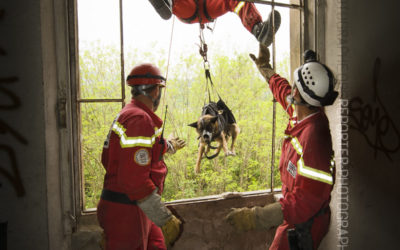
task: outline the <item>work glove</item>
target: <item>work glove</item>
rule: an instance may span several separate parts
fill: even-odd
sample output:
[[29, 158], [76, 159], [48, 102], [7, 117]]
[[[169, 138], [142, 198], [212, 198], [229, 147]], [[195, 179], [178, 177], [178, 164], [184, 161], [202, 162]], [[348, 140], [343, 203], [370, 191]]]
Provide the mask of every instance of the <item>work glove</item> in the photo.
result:
[[186, 146], [186, 144], [185, 140], [181, 139], [178, 138], [180, 137], [174, 137], [172, 133], [168, 138], [167, 141], [168, 148], [167, 151], [168, 153], [173, 154], [177, 151], [181, 149]]
[[272, 227], [282, 224], [283, 220], [283, 214], [280, 202], [276, 202], [263, 207], [243, 208], [233, 209], [225, 218], [227, 222], [234, 226], [237, 230], [242, 231], [248, 231], [254, 229], [269, 229]]
[[161, 196], [157, 192], [156, 188], [152, 193], [143, 199], [139, 200], [137, 204], [150, 220], [156, 225], [161, 228], [164, 235], [165, 241], [167, 247], [175, 242], [180, 233], [180, 227], [181, 221], [174, 216], [161, 200]]
[[268, 48], [264, 45], [260, 43], [259, 46], [259, 53], [258, 58], [253, 54], [249, 54], [250, 57], [255, 63], [260, 72], [267, 82], [269, 82], [269, 80], [275, 73], [270, 63], [270, 53]]
[[171, 247], [171, 246], [177, 239], [180, 234], [181, 230], [181, 226], [182, 222], [177, 218], [173, 215], [172, 215], [170, 219], [167, 221], [165, 225], [161, 227], [163, 235], [164, 235], [165, 244], [167, 248]]

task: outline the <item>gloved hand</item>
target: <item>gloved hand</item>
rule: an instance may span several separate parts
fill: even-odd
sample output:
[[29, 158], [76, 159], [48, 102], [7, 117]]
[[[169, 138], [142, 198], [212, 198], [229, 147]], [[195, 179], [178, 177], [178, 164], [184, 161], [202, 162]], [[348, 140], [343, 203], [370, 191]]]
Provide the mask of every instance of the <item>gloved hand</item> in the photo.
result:
[[283, 214], [280, 202], [276, 202], [262, 207], [244, 208], [234, 209], [224, 218], [231, 224], [240, 231], [246, 231], [254, 229], [268, 229], [275, 226], [282, 224], [283, 220]]
[[255, 63], [260, 72], [266, 80], [268, 83], [269, 81], [269, 80], [275, 73], [270, 63], [270, 53], [268, 48], [264, 45], [260, 43], [259, 46], [259, 53], [258, 58], [253, 54], [249, 54], [250, 57]]
[[173, 215], [172, 215], [170, 219], [170, 220], [167, 221], [165, 225], [161, 227], [164, 237], [165, 243], [168, 248], [176, 241], [180, 233], [181, 229], [180, 227], [182, 223], [180, 220]]
[[224, 219], [238, 230], [241, 231], [248, 231], [256, 228], [255, 216], [253, 208], [233, 208], [231, 212]]
[[167, 152], [173, 154], [177, 151], [181, 149], [186, 146], [186, 144], [185, 140], [181, 139], [178, 138], [180, 137], [174, 137], [173, 134], [169, 135], [167, 142], [168, 147]]

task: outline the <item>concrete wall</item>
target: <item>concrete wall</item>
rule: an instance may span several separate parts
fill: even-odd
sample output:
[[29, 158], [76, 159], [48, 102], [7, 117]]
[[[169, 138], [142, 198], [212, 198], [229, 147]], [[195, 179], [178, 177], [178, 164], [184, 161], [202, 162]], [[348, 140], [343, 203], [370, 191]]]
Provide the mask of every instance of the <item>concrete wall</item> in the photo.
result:
[[1, 1], [0, 8], [0, 133], [0, 222], [8, 222], [8, 249], [33, 249], [32, 246], [38, 246], [42, 249], [48, 249], [47, 194], [45, 163], [45, 137], [44, 104], [41, 39], [40, 18], [40, 1]]
[[333, 214], [330, 233], [323, 242], [321, 249], [396, 249], [396, 236], [400, 234], [400, 226], [397, 219], [398, 204], [400, 206], [400, 194], [397, 187], [400, 157], [400, 118], [397, 114], [400, 106], [397, 73], [400, 66], [400, 38], [395, 24], [399, 24], [399, 14], [400, 4], [396, 1], [356, 1], [343, 0], [339, 1], [318, 1], [325, 2], [327, 15], [325, 21], [325, 46], [326, 62], [335, 72], [339, 81], [342, 101], [327, 109], [331, 123], [331, 127], [336, 153], [341, 147], [341, 153], [335, 157], [339, 166], [335, 190], [332, 202]]
[[350, 160], [349, 168], [350, 172], [349, 215], [349, 243], [350, 249], [394, 249], [397, 244], [396, 236], [400, 235], [400, 225], [397, 216], [400, 203], [400, 192], [398, 191], [400, 159], [400, 117], [398, 113], [400, 106], [400, 101], [398, 97], [400, 93], [398, 74], [400, 66], [400, 37], [398, 31], [400, 2], [396, 1], [347, 1], [347, 5], [343, 12], [347, 15], [348, 33], [348, 80], [343, 87], [350, 102], [350, 128], [349, 132], [350, 150], [349, 154]]

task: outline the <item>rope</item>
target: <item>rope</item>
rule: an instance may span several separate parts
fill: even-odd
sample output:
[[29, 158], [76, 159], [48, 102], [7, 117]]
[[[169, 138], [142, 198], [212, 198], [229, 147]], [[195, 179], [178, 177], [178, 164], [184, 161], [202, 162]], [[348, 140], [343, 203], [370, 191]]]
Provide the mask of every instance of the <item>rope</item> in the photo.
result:
[[[174, 15], [172, 20], [171, 33], [169, 46], [167, 62], [167, 65], [165, 81], [167, 84], [168, 79], [168, 75], [169, 71], [170, 60], [173, 37], [174, 27], [175, 19], [175, 15]], [[167, 86], [166, 85], [163, 95], [163, 104], [165, 104], [165, 98], [167, 90]], [[164, 109], [163, 111], [161, 117], [164, 115]]]
[[[204, 31], [205, 25], [200, 23], [200, 32], [199, 39], [200, 37], [199, 53], [202, 57], [203, 59], [203, 66], [205, 71], [206, 83], [206, 88], [205, 92], [208, 93], [208, 101], [211, 102], [211, 94], [210, 89], [216, 92], [220, 100], [221, 98], [218, 92], [214, 87], [210, 71], [210, 64], [207, 57], [208, 47], [207, 43], [205, 41], [204, 35]], [[211, 30], [212, 33], [213, 29], [214, 28], [210, 28], [207, 24], [207, 28]], [[204, 102], [205, 104], [206, 102], [206, 96]], [[214, 23], [214, 27], [215, 29], [215, 25]]]

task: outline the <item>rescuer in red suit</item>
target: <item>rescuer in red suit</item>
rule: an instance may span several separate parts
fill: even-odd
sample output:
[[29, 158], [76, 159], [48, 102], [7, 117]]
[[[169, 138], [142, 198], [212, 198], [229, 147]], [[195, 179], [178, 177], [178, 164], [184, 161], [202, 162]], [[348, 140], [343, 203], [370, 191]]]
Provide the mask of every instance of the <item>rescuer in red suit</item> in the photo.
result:
[[272, 12], [267, 21], [263, 22], [260, 14], [253, 3], [231, 0], [149, 0], [150, 2], [163, 19], [169, 19], [173, 13], [175, 15], [183, 22], [188, 23], [200, 23], [202, 24], [212, 22], [217, 18], [229, 12], [234, 12], [239, 16], [244, 27], [255, 36], [258, 41], [268, 47], [272, 43], [273, 35], [279, 28], [281, 20], [280, 13], [274, 10], [274, 32], [272, 28]]
[[274, 97], [288, 113], [290, 117], [285, 133], [279, 165], [282, 184], [282, 198], [277, 202], [261, 207], [233, 209], [225, 218], [239, 230], [268, 229], [278, 225], [275, 236], [270, 249], [317, 249], [321, 241], [328, 231], [331, 213], [329, 205], [335, 177], [332, 144], [328, 120], [321, 107], [333, 104], [338, 94], [334, 89], [334, 78], [331, 71], [324, 65], [318, 62], [313, 51], [305, 51], [305, 63], [294, 71], [294, 83], [291, 88], [288, 81], [274, 72], [269, 62], [269, 49], [260, 44], [259, 58], [251, 55], [261, 73], [267, 81]]
[[97, 212], [100, 225], [104, 230], [106, 250], [118, 250], [122, 249], [143, 250], [164, 249], [176, 240], [180, 232], [181, 221], [170, 212], [161, 200], [167, 168], [163, 160], [164, 152], [174, 153], [179, 149], [185, 146], [185, 142], [177, 138], [171, 138], [165, 141], [161, 136], [163, 121], [154, 113], [159, 105], [162, 89], [165, 85], [165, 80], [160, 71], [156, 66], [147, 63], [138, 65], [131, 71], [127, 79], [127, 83], [132, 89], [132, 101], [123, 108], [115, 118], [105, 142], [102, 154], [102, 163], [106, 171], [103, 189]]

